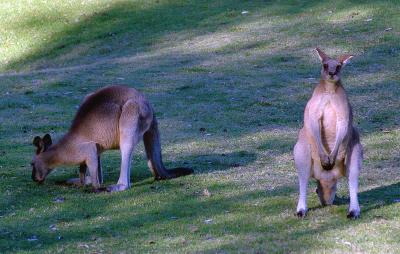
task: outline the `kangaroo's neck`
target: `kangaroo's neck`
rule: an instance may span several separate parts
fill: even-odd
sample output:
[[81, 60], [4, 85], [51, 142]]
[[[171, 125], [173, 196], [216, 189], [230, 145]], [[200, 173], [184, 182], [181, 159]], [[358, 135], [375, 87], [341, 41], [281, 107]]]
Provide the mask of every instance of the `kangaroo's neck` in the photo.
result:
[[52, 145], [44, 152], [43, 153], [42, 157], [43, 159], [50, 168], [53, 168], [57, 166], [69, 164], [73, 164], [77, 163], [73, 160], [74, 156], [71, 154], [75, 152], [74, 146], [73, 148], [74, 144], [75, 137], [69, 133], [67, 133], [56, 143]]
[[326, 80], [322, 80], [321, 78], [320, 82], [320, 86], [321, 85], [324, 91], [324, 92], [331, 93], [335, 93], [337, 89], [337, 88], [342, 86], [341, 81], [339, 80], [336, 82], [331, 82]]

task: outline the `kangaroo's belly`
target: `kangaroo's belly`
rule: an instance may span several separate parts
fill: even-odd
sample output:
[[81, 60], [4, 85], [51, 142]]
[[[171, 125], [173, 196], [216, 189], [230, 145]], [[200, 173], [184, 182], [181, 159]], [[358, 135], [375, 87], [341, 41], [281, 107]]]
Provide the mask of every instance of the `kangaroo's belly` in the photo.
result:
[[109, 104], [104, 104], [96, 108], [92, 114], [88, 114], [86, 118], [81, 123], [79, 132], [87, 138], [87, 139], [100, 145], [103, 150], [115, 149], [119, 149], [119, 120], [121, 112], [121, 108], [118, 104], [108, 103]]
[[322, 143], [324, 147], [328, 153], [332, 152], [333, 149], [335, 144], [336, 134], [337, 115], [335, 111], [330, 103], [327, 103], [323, 111], [321, 127], [321, 135]]
[[321, 168], [319, 160], [317, 159], [318, 160], [314, 160], [314, 163], [311, 171], [311, 175], [314, 179], [321, 180], [330, 181], [335, 179], [337, 180], [346, 175], [346, 170], [345, 161], [344, 159], [338, 160], [335, 162], [335, 166], [330, 170], [324, 170]]

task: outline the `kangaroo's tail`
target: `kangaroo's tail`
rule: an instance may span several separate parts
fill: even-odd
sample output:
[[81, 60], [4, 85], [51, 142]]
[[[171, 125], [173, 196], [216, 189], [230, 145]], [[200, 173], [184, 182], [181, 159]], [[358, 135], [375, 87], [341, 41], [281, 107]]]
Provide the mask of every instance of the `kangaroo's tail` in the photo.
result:
[[156, 180], [169, 179], [191, 174], [194, 172], [191, 168], [180, 168], [166, 169], [164, 165], [162, 160], [160, 140], [158, 129], [158, 124], [154, 115], [150, 128], [144, 133], [143, 137], [144, 145], [146, 153], [148, 160], [148, 165], [154, 176]]

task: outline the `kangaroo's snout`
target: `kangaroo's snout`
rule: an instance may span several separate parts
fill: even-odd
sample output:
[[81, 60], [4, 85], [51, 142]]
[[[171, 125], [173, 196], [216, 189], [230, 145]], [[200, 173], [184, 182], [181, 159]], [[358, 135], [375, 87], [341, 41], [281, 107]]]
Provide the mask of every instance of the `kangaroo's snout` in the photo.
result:
[[333, 180], [321, 180], [317, 181], [317, 189], [316, 191], [318, 195], [321, 205], [325, 206], [328, 205], [332, 205], [334, 201], [336, 194], [337, 187], [336, 186], [337, 182], [334, 178]]

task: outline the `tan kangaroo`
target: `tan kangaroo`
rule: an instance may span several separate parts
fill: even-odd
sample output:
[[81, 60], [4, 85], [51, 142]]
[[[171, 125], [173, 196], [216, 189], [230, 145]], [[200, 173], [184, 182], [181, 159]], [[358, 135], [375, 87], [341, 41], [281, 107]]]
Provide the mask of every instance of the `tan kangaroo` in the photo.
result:
[[321, 50], [317, 48], [316, 50], [322, 63], [321, 80], [314, 90], [311, 98], [306, 105], [304, 113], [304, 127], [300, 130], [298, 140], [294, 148], [294, 158], [299, 180], [299, 190], [300, 194], [297, 207], [297, 216], [304, 217], [307, 211], [307, 186], [309, 178], [312, 177], [317, 180], [317, 194], [322, 205], [331, 205], [334, 200], [336, 192], [336, 187], [338, 179], [344, 176], [348, 177], [349, 184], [350, 200], [348, 218], [358, 218], [360, 215], [360, 209], [357, 196], [358, 190], [358, 178], [361, 167], [363, 154], [363, 150], [359, 140], [359, 135], [352, 122], [352, 109], [345, 91], [340, 80], [341, 68], [354, 56], [348, 55], [342, 55], [336, 60], [329, 57]]
[[[156, 180], [173, 178], [193, 173], [193, 169], [185, 168], [178, 168], [167, 170], [164, 166], [162, 160], [159, 134], [156, 120], [153, 109], [143, 95], [135, 89], [122, 86], [108, 86], [86, 96], [78, 110], [68, 132], [56, 144], [52, 144], [51, 136], [47, 134], [42, 138], [35, 136], [33, 143], [37, 149], [32, 161], [32, 179], [37, 182], [42, 183], [53, 168], [62, 165], [80, 165], [80, 185], [91, 182], [95, 191], [98, 191], [103, 180], [100, 162], [100, 156], [103, 151], [113, 149], [120, 149], [121, 155], [121, 168], [118, 183], [107, 188], [108, 191], [122, 191], [130, 188], [130, 173], [132, 154], [135, 147], [142, 137], [144, 142], [149, 167]], [[90, 182], [85, 179], [87, 167], [90, 175]], [[70, 182], [76, 182], [75, 178]]]

